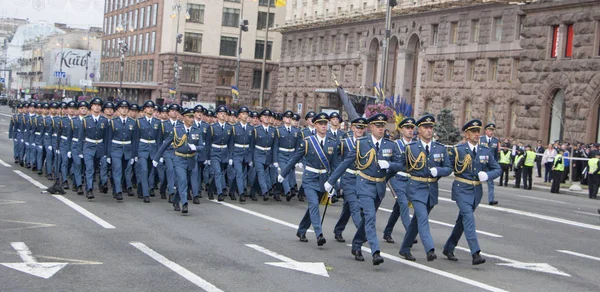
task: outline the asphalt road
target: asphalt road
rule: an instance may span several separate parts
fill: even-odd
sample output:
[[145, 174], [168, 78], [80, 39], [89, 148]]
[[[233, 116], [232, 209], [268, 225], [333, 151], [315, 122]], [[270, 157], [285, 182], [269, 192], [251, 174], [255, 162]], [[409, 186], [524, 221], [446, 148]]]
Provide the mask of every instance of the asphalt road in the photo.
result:
[[[488, 263], [472, 267], [468, 249], [456, 250], [459, 262], [450, 262], [442, 256], [441, 251], [458, 213], [457, 207], [450, 199], [450, 179], [443, 179], [440, 184], [440, 204], [433, 209], [430, 219], [438, 260], [427, 263], [422, 245], [416, 244], [411, 252], [417, 259], [415, 263], [402, 260], [397, 253], [404, 231], [399, 221], [394, 232], [395, 244], [381, 243], [386, 262], [379, 266], [372, 266], [370, 252], [364, 251], [366, 262], [355, 262], [347, 244], [335, 242], [332, 231], [341, 210], [341, 202], [330, 206], [325, 217], [324, 230], [328, 242], [322, 247], [317, 247], [314, 233], [307, 233], [308, 243], [298, 242], [295, 228], [306, 209], [306, 204], [294, 200], [290, 202], [240, 202], [227, 200], [223, 204], [207, 200], [205, 196], [200, 205], [191, 205], [188, 216], [174, 211], [166, 201], [155, 197], [149, 205], [134, 197], [126, 197], [122, 203], [117, 203], [110, 195], [98, 194], [92, 202], [68, 190], [64, 197], [41, 193], [40, 184], [50, 186], [51, 182], [31, 171], [15, 165], [12, 158], [12, 141], [7, 139], [8, 107], [0, 107], [0, 264], [22, 263], [23, 251], [19, 252], [14, 248], [23, 242], [39, 263], [53, 262], [67, 264], [47, 279], [0, 265], [0, 291], [297, 291], [389, 291], [393, 290], [446, 291], [599, 291], [600, 252], [597, 247], [600, 242], [600, 220], [597, 213], [600, 202], [581, 197], [496, 187], [497, 206], [480, 205], [476, 213], [479, 243]], [[381, 236], [393, 205], [392, 196], [388, 194], [377, 216], [377, 233]], [[348, 244], [356, 230], [351, 222], [344, 233]], [[29, 269], [40, 272], [49, 270], [32, 263], [29, 257]], [[317, 274], [281, 267], [282, 262]], [[464, 237], [458, 245], [468, 248]]]

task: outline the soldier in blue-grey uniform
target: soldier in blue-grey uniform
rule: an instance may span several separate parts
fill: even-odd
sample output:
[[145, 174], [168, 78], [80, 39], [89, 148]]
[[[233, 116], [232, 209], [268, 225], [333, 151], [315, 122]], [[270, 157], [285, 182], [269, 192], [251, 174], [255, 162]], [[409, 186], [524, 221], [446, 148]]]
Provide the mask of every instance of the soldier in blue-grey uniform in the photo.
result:
[[206, 122], [204, 117], [206, 110], [202, 105], [197, 105], [194, 109], [194, 127], [195, 127], [201, 130], [202, 139], [201, 141], [202, 149], [198, 150], [196, 154], [196, 158], [198, 163], [198, 172], [199, 184], [198, 193], [193, 195], [193, 204], [198, 204], [200, 203], [199, 199], [203, 196], [201, 194], [202, 186], [205, 182], [204, 175], [205, 164], [208, 157], [207, 155], [206, 138], [210, 125]]
[[[150, 196], [154, 196], [153, 190], [154, 182], [154, 167], [151, 162], [153, 156], [162, 142], [161, 137], [161, 121], [153, 116], [155, 103], [153, 101], [149, 100], [144, 103], [142, 108], [143, 110], [144, 116], [137, 119], [137, 128], [134, 132], [138, 134], [134, 140], [136, 144], [132, 147], [136, 151], [134, 155], [134, 160], [138, 169], [137, 172], [139, 176], [136, 175], [138, 185], [141, 185], [141, 192], [144, 203], [150, 203]], [[138, 199], [140, 194], [138, 189]]]
[[171, 136], [166, 137], [162, 145], [153, 156], [153, 165], [157, 166], [159, 160], [163, 153], [170, 144], [174, 151], [174, 162], [177, 179], [177, 192], [173, 200], [174, 211], [181, 211], [183, 214], [188, 213], [187, 190], [188, 184], [191, 186], [193, 194], [197, 194], [199, 186], [198, 169], [196, 156], [196, 152], [205, 147], [202, 142], [204, 134], [200, 128], [194, 126], [194, 110], [188, 108], [183, 111], [183, 124], [177, 125]]
[[[159, 163], [164, 163], [166, 176], [167, 186], [167, 191], [169, 194], [169, 203], [172, 203], [172, 198], [175, 194], [175, 187], [176, 181], [174, 161], [174, 151], [172, 146], [168, 146], [164, 152], [163, 156], [159, 159]], [[180, 125], [181, 123], [177, 118], [179, 114], [180, 108], [179, 104], [171, 104], [168, 108], [168, 120], [161, 122], [161, 128], [160, 132], [161, 140], [163, 140], [167, 137], [172, 136], [174, 130], [176, 126]]]
[[[159, 182], [159, 191], [161, 199], [166, 199], [167, 182], [166, 173], [166, 166], [163, 159], [156, 168], [156, 170]], [[163, 122], [168, 121], [168, 113], [169, 111], [168, 106], [164, 105], [159, 108], [159, 113], [157, 116], [161, 123], [161, 131]]]
[[[214, 177], [214, 189], [218, 197], [218, 201], [223, 201], [223, 191], [225, 190], [226, 184], [224, 173], [231, 157], [231, 149], [233, 145], [233, 139], [232, 126], [228, 123], [226, 121], [228, 110], [225, 106], [220, 106], [216, 109], [217, 121], [209, 127], [210, 131], [207, 134], [207, 147], [210, 163], [211, 170]], [[209, 194], [209, 199], [212, 199], [212, 194]]]
[[[106, 158], [107, 152], [106, 154], [108, 139], [108, 129], [109, 123], [107, 118], [100, 115], [103, 103], [100, 98], [93, 98], [90, 102], [90, 114], [83, 119], [83, 127], [79, 128], [78, 138], [81, 142], [79, 146], [82, 153], [85, 166], [86, 190], [86, 196], [89, 200], [94, 198], [93, 189], [94, 173], [102, 158]], [[102, 186], [107, 183], [107, 177], [100, 172], [100, 185]]]
[[347, 133], [340, 129], [340, 125], [343, 121], [342, 117], [336, 112], [332, 112], [330, 115], [330, 129], [328, 129], [327, 133], [328, 137], [331, 137], [339, 141], [342, 139], [347, 138]]
[[278, 181], [282, 182], [287, 175], [295, 169], [295, 165], [303, 159], [304, 163], [304, 169], [302, 177], [302, 181], [304, 192], [308, 201], [308, 208], [299, 225], [296, 235], [302, 242], [307, 242], [306, 233], [312, 224], [317, 240], [317, 245], [321, 246], [325, 244], [326, 240], [323, 235], [321, 218], [319, 212], [319, 203], [321, 199], [327, 193], [323, 186], [332, 172], [340, 163], [339, 152], [340, 154], [340, 145], [335, 139], [326, 137], [329, 118], [326, 113], [319, 113], [313, 117], [312, 122], [316, 127], [315, 134], [305, 138], [300, 144], [293, 156], [283, 168], [281, 172], [278, 176]]
[[324, 185], [325, 190], [331, 191], [338, 178], [350, 167], [355, 164], [357, 170], [356, 185], [356, 194], [363, 212], [363, 216], [353, 240], [351, 252], [357, 261], [364, 261], [361, 251], [362, 245], [365, 241], [369, 242], [373, 259], [373, 265], [378, 265], [384, 262], [380, 254], [379, 242], [376, 232], [376, 212], [385, 195], [386, 189], [386, 175], [388, 170], [394, 172], [400, 170], [400, 149], [396, 143], [383, 137], [388, 117], [384, 114], [377, 114], [368, 119], [370, 135], [356, 141], [356, 148], [349, 154]]
[[[54, 131], [53, 123], [54, 121], [53, 117], [56, 113], [58, 106], [56, 103], [45, 103], [43, 109], [43, 132], [42, 141], [44, 153], [45, 160], [46, 176], [49, 180], [53, 180], [52, 173], [52, 168], [54, 161], [54, 148], [52, 142], [52, 135]], [[49, 111], [52, 110], [52, 113]]]
[[72, 158], [72, 169], [71, 173], [73, 174], [73, 190], [77, 192], [78, 195], [84, 195], [82, 178], [84, 174], [83, 148], [82, 146], [83, 141], [79, 138], [79, 134], [84, 125], [83, 120], [87, 115], [89, 107], [89, 103], [85, 101], [80, 101], [77, 105], [78, 107], [75, 115], [72, 120], [72, 125], [73, 137], [71, 141], [71, 150], [67, 154], [68, 158]]
[[22, 137], [22, 130], [20, 126], [21, 122], [22, 111], [22, 104], [19, 103], [17, 106], [17, 113], [13, 114], [10, 121], [9, 128], [9, 137], [13, 142], [13, 155], [15, 164], [20, 164], [21, 160], [21, 155], [20, 157], [21, 150], [20, 150], [22, 143], [21, 141]]
[[[288, 110], [281, 115], [283, 120], [283, 125], [277, 128], [273, 152], [274, 152], [274, 166], [278, 168], [288, 163], [292, 156], [296, 151], [300, 143], [303, 139], [299, 129], [292, 126], [292, 119], [294, 114], [292, 111]], [[292, 197], [291, 191], [295, 181], [294, 179], [296, 175], [294, 170], [292, 171], [283, 182], [283, 192], [288, 203]]]
[[254, 128], [248, 124], [248, 119], [250, 111], [246, 106], [241, 106], [237, 113], [239, 121], [233, 126], [233, 137], [232, 162], [235, 172], [235, 181], [239, 195], [240, 202], [246, 202], [246, 192], [245, 194], [249, 166], [252, 165], [252, 156]]
[[36, 164], [37, 156], [36, 158], [35, 135], [35, 131], [36, 125], [35, 127], [36, 115], [36, 107], [38, 107], [37, 103], [31, 102], [28, 108], [28, 113], [26, 116], [26, 125], [25, 136], [26, 154], [27, 168], [31, 168], [34, 172], [37, 169]]
[[[108, 192], [108, 181], [112, 181], [113, 177], [109, 176], [109, 166], [111, 161], [110, 156], [110, 152], [107, 147], [106, 156], [106, 157], [101, 158], [100, 163], [100, 176], [106, 176], [108, 179], [106, 184], [100, 186], [100, 190], [103, 194]], [[115, 104], [110, 101], [105, 101], [102, 107], [102, 113], [107, 119], [110, 123], [114, 115], [114, 110]], [[113, 192], [113, 197], [117, 197], [116, 196], [114, 181], [112, 182]], [[106, 143], [108, 148], [111, 144], [110, 138]], [[112, 170], [111, 173], [112, 176]]]
[[[315, 126], [312, 121], [312, 120], [316, 115], [317, 114], [313, 111], [308, 111], [305, 116], [305, 120], [307, 124], [307, 126], [301, 130], [302, 138], [303, 140], [307, 137], [314, 135], [315, 135], [316, 131]], [[298, 199], [300, 202], [304, 202], [305, 194], [304, 196], [304, 191], [301, 185], [298, 191]], [[303, 169], [303, 161], [300, 161], [297, 166], [298, 168]]]
[[455, 201], [459, 209], [459, 214], [452, 232], [444, 247], [443, 253], [449, 260], [454, 261], [458, 260], [454, 254], [454, 250], [464, 232], [472, 257], [472, 264], [476, 265], [485, 263], [485, 259], [481, 257], [476, 231], [475, 224], [474, 212], [481, 201], [483, 195], [482, 182], [492, 181], [501, 175], [502, 171], [494, 156], [493, 150], [480, 143], [481, 120], [475, 119], [466, 123], [462, 129], [466, 139], [466, 143], [462, 143], [455, 146], [449, 152], [451, 165], [452, 165], [455, 177], [452, 187], [452, 200]]
[[[391, 235], [391, 234], [395, 225], [400, 217], [406, 232], [410, 223], [410, 215], [406, 190], [409, 180], [405, 173], [399, 172], [394, 177], [389, 178], [389, 184], [394, 192], [396, 201], [394, 205], [383, 234], [383, 239], [389, 243], [395, 243]], [[395, 141], [403, 154], [405, 151], [406, 145], [413, 141], [415, 123], [415, 119], [411, 117], [406, 117], [398, 125], [401, 133], [401, 137]]]
[[[256, 170], [251, 158], [251, 160], [248, 164], [248, 169], [247, 174], [248, 172], [247, 178], [248, 176], [247, 184], [250, 188], [248, 196], [254, 201], [258, 201], [258, 198], [256, 197], [256, 193], [260, 188], [256, 183], [255, 185], [256, 179]], [[249, 126], [253, 127], [252, 134], [254, 136], [254, 128], [260, 125], [258, 121], [259, 117], [259, 113], [255, 111], [249, 112], [249, 120], [250, 118]], [[249, 150], [253, 152], [253, 149]]]
[[[70, 173], [71, 161], [70, 162], [71, 157], [68, 155], [72, 155], [71, 150], [73, 142], [74, 132], [74, 125], [73, 119], [77, 117], [78, 106], [76, 101], [70, 101], [67, 105], [67, 114], [60, 119], [59, 140], [59, 154], [61, 158], [60, 168], [61, 180], [63, 189], [69, 189], [68, 177]], [[77, 186], [73, 184], [73, 189], [75, 190]]]
[[[256, 170], [256, 180], [260, 189], [260, 193], [266, 202], [269, 198], [268, 193], [272, 185], [270, 177], [269, 168], [274, 161], [273, 150], [276, 132], [275, 128], [269, 126], [269, 120], [271, 119], [273, 112], [268, 109], [263, 109], [260, 114], [261, 125], [254, 127], [253, 164]], [[275, 193], [274, 198], [277, 201], [281, 201], [279, 195]]]
[[43, 114], [44, 108], [49, 106], [47, 103], [37, 103], [36, 106], [36, 115], [33, 121], [34, 125], [33, 130], [34, 137], [33, 142], [34, 149], [36, 162], [35, 165], [39, 175], [43, 175], [43, 161], [44, 149], [43, 140], [45, 127], [44, 126], [44, 122], [45, 118]]
[[[340, 216], [334, 228], [334, 237], [337, 242], [346, 242], [342, 235], [342, 234], [350, 218], [352, 219], [357, 229], [360, 225], [361, 220], [360, 205], [356, 191], [356, 184], [357, 170], [355, 164], [351, 164], [342, 176], [340, 183], [343, 193], [344, 202]], [[341, 140], [340, 149], [340, 154], [342, 161], [345, 160], [356, 147], [356, 141], [360, 138], [362, 138], [368, 125], [367, 119], [361, 117], [351, 121], [352, 136], [350, 136]]]
[[133, 153], [137, 152], [132, 148], [138, 144], [133, 142], [137, 134], [138, 127], [135, 120], [129, 118], [128, 113], [130, 104], [125, 99], [116, 104], [117, 116], [110, 121], [109, 134], [109, 157], [107, 158], [111, 165], [112, 169], [112, 175], [114, 180], [115, 194], [114, 198], [118, 201], [123, 200], [123, 189], [122, 184], [124, 179], [126, 185], [126, 189], [130, 189], [133, 187], [132, 182], [132, 172], [134, 161]]
[[[488, 147], [492, 155], [497, 162], [499, 158], [499, 141], [497, 137], [494, 137], [496, 126], [494, 123], [488, 123], [484, 128], [486, 134], [480, 137], [480, 141], [481, 145]], [[499, 203], [495, 200], [494, 187], [494, 183], [492, 179], [487, 182], [488, 188], [488, 205], [495, 205]]]
[[450, 175], [452, 170], [445, 146], [432, 140], [433, 134], [433, 128], [435, 124], [435, 116], [428, 114], [417, 120], [416, 125], [418, 128], [418, 140], [407, 145], [405, 153], [400, 156], [401, 160], [401, 171], [411, 174], [406, 191], [409, 201], [413, 203], [414, 214], [408, 229], [401, 245], [400, 253], [406, 260], [415, 261], [415, 259], [410, 252], [410, 250], [418, 233], [427, 254], [427, 260], [430, 261], [437, 259], [434, 246], [429, 227], [428, 215], [433, 208], [438, 202], [438, 182], [439, 178]]
[[51, 146], [51, 150], [53, 158], [51, 165], [52, 176], [53, 180], [58, 180], [60, 185], [61, 180], [59, 180], [60, 164], [60, 154], [58, 136], [60, 132], [61, 114], [62, 109], [63, 105], [66, 109], [66, 103], [53, 102], [50, 104], [51, 128], [52, 133], [50, 138]]

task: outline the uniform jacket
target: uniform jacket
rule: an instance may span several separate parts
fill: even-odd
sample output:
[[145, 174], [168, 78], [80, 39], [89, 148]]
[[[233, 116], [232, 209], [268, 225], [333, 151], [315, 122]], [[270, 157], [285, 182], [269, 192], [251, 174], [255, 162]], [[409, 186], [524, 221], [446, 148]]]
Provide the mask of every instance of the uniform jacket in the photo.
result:
[[[107, 118], [103, 116], [99, 116], [96, 124], [92, 115], [87, 115], [83, 120], [83, 127], [80, 128], [78, 136], [80, 141], [81, 153], [90, 153], [89, 151], [95, 154], [96, 157], [101, 157], [106, 155], [107, 146], [108, 142], [108, 132], [109, 122]], [[88, 140], [95, 140], [97, 141], [102, 140], [99, 143], [91, 142]]]
[[278, 162], [282, 158], [287, 158], [291, 157], [298, 147], [302, 139], [302, 135], [299, 129], [292, 126], [290, 126], [290, 130], [289, 134], [285, 124], [276, 129], [276, 133], [275, 140], [273, 148], [274, 156], [274, 161]]
[[[269, 126], [267, 131], [265, 131], [265, 127], [263, 125], [259, 125], [254, 128], [254, 139], [253, 160], [255, 164], [259, 163], [269, 165], [275, 160], [273, 149], [275, 141], [276, 129]], [[260, 150], [258, 147], [264, 148]], [[262, 150], [267, 149], [269, 150]]]
[[206, 137], [209, 130], [209, 124], [203, 121], [202, 120], [199, 124], [196, 120], [193, 126], [194, 127], [198, 128], [201, 132], [202, 138], [202, 142], [201, 142], [203, 146], [202, 150], [198, 151], [196, 156], [198, 161], [201, 162], [208, 160], [208, 155], [206, 141]]
[[[139, 134], [135, 133], [138, 129], [136, 121], [127, 117], [124, 124], [122, 117], [115, 117], [110, 121], [109, 134], [109, 153], [111, 157], [113, 156], [117, 158], [123, 158], [127, 160], [134, 158], [133, 154], [138, 152], [133, 148], [139, 145], [132, 140]], [[120, 142], [126, 142], [124, 143], [118, 143]], [[128, 145], [127, 142], [131, 142]]]
[[[233, 148], [233, 131], [232, 126], [228, 123], [224, 123], [223, 127], [217, 122], [210, 125], [209, 130], [207, 134], [207, 140], [206, 144], [207, 152], [209, 159], [218, 159], [222, 163], [226, 163], [232, 156], [232, 151], [229, 150]], [[227, 146], [227, 148], [221, 148], [213, 147], [213, 145], [218, 146]]]
[[498, 138], [494, 137], [491, 137], [491, 141], [489, 144], [487, 140], [489, 138], [485, 135], [484, 135], [480, 137], [480, 145], [482, 145], [488, 147], [497, 162], [498, 158], [499, 160], [499, 142]]
[[247, 163], [251, 162], [253, 158], [254, 138], [254, 129], [255, 128], [246, 123], [245, 130], [241, 123], [237, 123], [232, 126], [233, 135], [232, 140], [233, 138], [232, 159], [236, 161]]
[[[477, 152], [475, 158], [468, 143], [462, 143], [453, 147], [449, 152], [450, 163], [452, 166], [455, 176], [461, 178], [471, 181], [479, 181], [478, 173], [482, 171], [487, 173], [489, 181], [501, 176], [502, 171], [500, 167], [489, 148], [481, 144], [477, 146]], [[482, 184], [476, 186], [455, 180], [452, 186], [452, 200], [459, 202], [465, 202], [473, 206], [477, 206], [481, 201], [483, 193]], [[465, 164], [465, 158], [467, 162], [470, 160], [470, 162]]]
[[[152, 117], [150, 123], [148, 122], [148, 118], [144, 116], [145, 117], [138, 118], [136, 122], [137, 124], [137, 128], [134, 132], [136, 135], [134, 139], [135, 143], [136, 143], [133, 148], [134, 152], [134, 157], [140, 157], [141, 154], [144, 157], [149, 157], [153, 155], [157, 150], [159, 146], [162, 142], [162, 137], [161, 132], [162, 132], [160, 119]], [[140, 138], [149, 142], [155, 141], [153, 143], [148, 143], [140, 141]]]
[[[174, 152], [177, 153], [187, 155], [196, 153], [203, 150], [205, 146], [202, 140], [203, 138], [203, 132], [200, 128], [192, 126], [188, 135], [186, 132], [185, 125], [181, 124], [176, 126], [174, 130], [172, 135], [166, 137], [162, 144], [156, 153], [152, 153], [152, 159], [157, 162], [162, 156], [164, 152], [169, 146], [173, 147]], [[196, 150], [192, 150], [188, 144], [192, 144], [196, 146]], [[196, 160], [195, 156], [190, 159]]]

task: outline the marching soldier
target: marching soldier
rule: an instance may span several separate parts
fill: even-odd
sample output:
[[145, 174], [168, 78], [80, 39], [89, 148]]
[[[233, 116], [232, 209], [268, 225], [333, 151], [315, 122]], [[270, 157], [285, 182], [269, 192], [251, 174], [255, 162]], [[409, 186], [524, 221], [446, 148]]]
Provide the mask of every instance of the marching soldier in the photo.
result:
[[307, 122], [307, 126], [303, 129], [302, 130], [303, 135], [302, 138], [303, 139], [309, 136], [314, 135], [315, 135], [316, 131], [314, 123], [313, 124], [312, 120], [316, 115], [316, 113], [312, 111], [309, 111], [305, 116], [305, 121]]
[[[109, 133], [109, 152], [110, 157], [106, 159], [111, 162], [115, 191], [115, 199], [119, 201], [123, 200], [123, 175], [128, 192], [132, 194], [132, 170], [134, 162], [133, 152], [135, 154], [133, 140], [135, 137], [137, 128], [136, 121], [131, 119], [127, 116], [130, 104], [125, 100], [121, 100], [116, 106], [118, 116], [113, 118], [110, 122]], [[125, 168], [125, 172], [123, 174], [123, 168]]]
[[472, 264], [477, 265], [485, 263], [485, 259], [481, 257], [475, 226], [474, 212], [481, 200], [483, 195], [482, 182], [489, 182], [500, 176], [501, 170], [494, 156], [493, 150], [480, 143], [481, 120], [475, 119], [466, 123], [462, 128], [467, 142], [456, 145], [450, 152], [450, 164], [452, 165], [455, 178], [452, 187], [452, 200], [455, 201], [459, 209], [459, 214], [452, 232], [444, 247], [443, 254], [451, 261], [458, 261], [453, 252], [464, 232], [472, 257]]
[[379, 242], [376, 232], [376, 212], [385, 195], [386, 189], [386, 171], [395, 172], [400, 169], [400, 150], [394, 142], [383, 137], [388, 117], [384, 114], [377, 114], [368, 119], [370, 130], [370, 135], [356, 141], [356, 148], [349, 154], [324, 185], [325, 191], [332, 191], [336, 181], [352, 164], [356, 165], [357, 172], [356, 185], [356, 193], [363, 215], [352, 243], [351, 251], [357, 261], [364, 261], [361, 251], [362, 245], [365, 241], [369, 242], [373, 259], [373, 265], [378, 265], [384, 262], [380, 254]]
[[84, 195], [83, 186], [84, 164], [83, 157], [84, 159], [83, 150], [83, 141], [80, 137], [79, 133], [83, 130], [84, 125], [83, 121], [87, 115], [89, 106], [88, 102], [84, 101], [78, 102], [78, 110], [77, 112], [79, 116], [76, 115], [72, 120], [72, 127], [73, 137], [71, 141], [71, 150], [67, 154], [68, 158], [72, 158], [73, 189], [79, 195]]
[[46, 103], [43, 110], [44, 111], [43, 126], [43, 143], [45, 156], [46, 168], [46, 177], [50, 180], [54, 180], [52, 173], [53, 173], [54, 157], [54, 151], [55, 147], [53, 147], [52, 136], [54, 133], [54, 116], [56, 115], [56, 111], [58, 107], [58, 104], [54, 102], [50, 104]]
[[[51, 104], [51, 109], [50, 113], [52, 121], [52, 128], [51, 143], [53, 159], [52, 166], [52, 178], [58, 182], [58, 185], [61, 185], [62, 181], [59, 176], [61, 159], [59, 145], [59, 140], [58, 136], [60, 132], [61, 125], [60, 125], [62, 117], [63, 108], [66, 109], [67, 105], [65, 102], [57, 103], [55, 102]], [[52, 107], [55, 107], [53, 112]]]
[[195, 116], [194, 126], [200, 130], [202, 134], [201, 141], [202, 149], [197, 151], [196, 156], [198, 164], [198, 172], [199, 184], [198, 193], [193, 195], [193, 203], [198, 204], [200, 203], [199, 199], [202, 197], [201, 192], [203, 183], [207, 182], [204, 177], [205, 164], [208, 158], [207, 154], [207, 150], [205, 146], [206, 137], [208, 130], [210, 126], [205, 120], [205, 115], [206, 109], [201, 105], [197, 105], [194, 109], [194, 118]]
[[[293, 112], [288, 110], [282, 114], [283, 123], [285, 124], [276, 129], [276, 134], [273, 151], [274, 155], [274, 161], [273, 165], [278, 169], [280, 165], [282, 166], [287, 164], [296, 150], [302, 140], [300, 130], [292, 126], [292, 122]], [[292, 197], [291, 193], [295, 176], [295, 171], [292, 171], [283, 182], [283, 192], [286, 197], [288, 203]]]
[[439, 178], [450, 175], [452, 171], [447, 153], [444, 145], [432, 140], [435, 117], [431, 115], [425, 115], [416, 122], [418, 129], [418, 140], [407, 145], [405, 153], [401, 157], [401, 171], [404, 171], [411, 175], [406, 191], [409, 201], [413, 203], [414, 214], [401, 246], [400, 253], [406, 260], [416, 261], [410, 252], [410, 250], [418, 233], [427, 254], [427, 260], [430, 261], [437, 259], [435, 252], [433, 240], [430, 233], [428, 218], [429, 213], [438, 202], [438, 182]]
[[[166, 166], [163, 159], [156, 168], [156, 170], [159, 182], [159, 191], [161, 199], [166, 199], [167, 181], [166, 170]], [[157, 115], [159, 120], [161, 124], [161, 132], [162, 130], [162, 124], [166, 121], [168, 121], [168, 113], [169, 111], [168, 106], [164, 105], [159, 108], [159, 114]]]
[[[62, 117], [61, 116], [59, 133], [60, 133], [59, 154], [61, 158], [60, 168], [61, 180], [63, 189], [69, 189], [68, 176], [70, 173], [71, 164], [69, 155], [71, 155], [71, 149], [73, 141], [74, 133], [73, 118], [77, 118], [77, 103], [74, 101], [70, 101], [67, 105], [67, 114]], [[76, 185], [74, 184], [72, 189], [76, 190]]]
[[[240, 202], [246, 202], [246, 194], [245, 192], [249, 165], [252, 165], [253, 135], [254, 131], [253, 127], [248, 124], [248, 117], [250, 112], [247, 107], [243, 106], [237, 111], [239, 122], [232, 127], [233, 131], [233, 142], [232, 157], [231, 161], [235, 171], [235, 181], [238, 192], [240, 196]], [[232, 200], [235, 200], [235, 195], [233, 194]], [[234, 189], [233, 184], [229, 188]]]
[[322, 230], [322, 224], [319, 212], [319, 203], [321, 199], [325, 194], [324, 184], [333, 170], [339, 163], [339, 143], [335, 140], [326, 136], [329, 117], [325, 112], [314, 116], [311, 122], [316, 125], [315, 134], [317, 135], [305, 137], [290, 160], [285, 166], [278, 177], [278, 182], [283, 182], [285, 177], [292, 171], [294, 171], [296, 163], [303, 159], [304, 163], [304, 169], [302, 177], [302, 182], [305, 194], [308, 201], [308, 208], [299, 225], [296, 236], [303, 242], [307, 242], [306, 232], [312, 224], [317, 240], [317, 245], [322, 247], [326, 242]]
[[[111, 160], [110, 157], [111, 153], [109, 150], [111, 142], [109, 138], [106, 143], [107, 146], [106, 157], [101, 158], [100, 163], [100, 170], [101, 176], [104, 176], [108, 178], [107, 183], [104, 185], [100, 186], [100, 190], [103, 194], [108, 192], [108, 181], [114, 179], [111, 177], [113, 171], [109, 177], [109, 164], [111, 164]], [[114, 103], [110, 101], [105, 101], [102, 107], [102, 113], [105, 118], [110, 122], [113, 118], [114, 114], [114, 107], [115, 107]], [[113, 193], [113, 197], [117, 196], [116, 195], [114, 181], [112, 181]]]
[[22, 134], [20, 126], [20, 119], [22, 115], [22, 105], [18, 103], [17, 108], [17, 112], [11, 118], [9, 126], [9, 139], [13, 140], [13, 155], [15, 164], [19, 164], [21, 159], [20, 155], [21, 151], [20, 150], [21, 144]]
[[43, 175], [43, 159], [44, 149], [43, 140], [45, 127], [44, 126], [44, 121], [45, 119], [43, 113], [44, 107], [48, 107], [47, 103], [42, 104], [38, 103], [36, 106], [36, 115], [33, 121], [34, 124], [33, 131], [34, 136], [33, 143], [36, 162], [36, 170], [38, 171], [38, 175]]
[[[142, 108], [144, 116], [137, 119], [137, 128], [134, 132], [138, 135], [134, 140], [137, 144], [132, 147], [136, 150], [134, 156], [134, 160], [138, 169], [139, 176], [137, 176], [138, 184], [141, 184], [141, 192], [144, 203], [149, 203], [150, 201], [149, 197], [154, 197], [154, 167], [151, 163], [152, 155], [156, 152], [161, 141], [161, 121], [153, 117], [155, 103], [150, 100], [144, 103]], [[140, 193], [138, 189], [138, 199]]]
[[[176, 181], [174, 165], [174, 151], [172, 146], [167, 146], [162, 157], [166, 170], [167, 191], [169, 192], [169, 203], [172, 203], [172, 199], [175, 194], [175, 185]], [[175, 104], [170, 104], [168, 114], [169, 119], [167, 121], [163, 121], [161, 125], [161, 130], [159, 131], [160, 139], [161, 141], [173, 135], [174, 130], [181, 122], [177, 120], [177, 117], [180, 109], [179, 105]], [[161, 160], [159, 157], [159, 163]]]
[[[223, 192], [226, 186], [226, 182], [223, 174], [229, 161], [231, 158], [231, 151], [227, 150], [232, 148], [233, 141], [232, 136], [232, 127], [226, 121], [228, 109], [224, 106], [219, 106], [216, 111], [218, 121], [210, 125], [210, 133], [207, 133], [207, 147], [210, 160], [209, 164], [211, 168], [214, 179], [214, 183], [215, 191], [218, 196], [218, 201], [224, 201]], [[209, 193], [209, 199], [213, 199], [212, 193]]]
[[36, 138], [35, 132], [37, 127], [36, 116], [36, 108], [40, 106], [37, 103], [31, 102], [28, 109], [29, 113], [26, 118], [26, 122], [27, 126], [26, 127], [25, 144], [27, 149], [26, 152], [27, 164], [27, 168], [29, 168], [33, 171], [37, 170], [36, 164], [37, 160], [35, 140]]
[[[258, 183], [259, 189], [264, 201], [268, 201], [269, 197], [269, 191], [272, 185], [271, 182], [269, 168], [274, 161], [274, 157], [272, 149], [275, 139], [276, 130], [268, 125], [273, 113], [265, 108], [260, 114], [261, 125], [254, 127], [253, 147], [254, 145], [253, 154], [253, 164], [256, 170], [256, 180]], [[282, 201], [278, 194], [274, 194], [274, 199], [277, 201]]]
[[[498, 145], [499, 147], [499, 142], [498, 138], [494, 137], [496, 127], [494, 123], [490, 123], [485, 126], [485, 135], [480, 138], [480, 143], [490, 149], [492, 155], [496, 162], [499, 158], [499, 152]], [[487, 182], [488, 186], [488, 201], [489, 205], [495, 205], [499, 203], [494, 198], [494, 184], [493, 180]]]
[[340, 129], [340, 125], [343, 121], [342, 117], [336, 112], [334, 112], [330, 114], [330, 128], [327, 133], [328, 136], [333, 138], [339, 141], [347, 137], [347, 135], [344, 131]]

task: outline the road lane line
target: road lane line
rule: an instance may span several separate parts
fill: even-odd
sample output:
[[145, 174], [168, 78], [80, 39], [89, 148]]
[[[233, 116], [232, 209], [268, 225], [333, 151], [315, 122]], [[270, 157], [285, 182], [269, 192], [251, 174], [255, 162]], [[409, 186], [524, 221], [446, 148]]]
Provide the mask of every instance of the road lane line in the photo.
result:
[[1, 113], [0, 114], [0, 115], [7, 116], [7, 117], [11, 117], [12, 119], [12, 115]]
[[598, 261], [600, 261], [600, 257], [596, 257], [579, 253], [566, 250], [557, 250], [557, 252], [568, 254], [579, 257], [590, 259]]
[[48, 187], [25, 174], [19, 170], [15, 170], [13, 171], [37, 187], [41, 189], [47, 189]]
[[[500, 288], [496, 287], [480, 282], [437, 269], [400, 258], [386, 253], [380, 252], [381, 256], [387, 259], [403, 264], [425, 271], [441, 276], [457, 281], [485, 290], [490, 291], [498, 292], [507, 291]], [[362, 246], [362, 250], [369, 253], [372, 251], [368, 248]]]
[[600, 216], [599, 215], [598, 213], [593, 213], [578, 211], [573, 211], [576, 213], [588, 215], [596, 217]]
[[[496, 238], [501, 238], [504, 236], [496, 234], [479, 230], [476, 230], [477, 233], [488, 236]], [[440, 225], [445, 226], [452, 228], [454, 228], [454, 225], [443, 222], [430, 219], [429, 218], [429, 222]], [[392, 210], [385, 208], [380, 207], [379, 210], [381, 210], [390, 213], [392, 212]], [[412, 215], [410, 215], [411, 217], [412, 219]]]
[[2, 160], [0, 160], [0, 164], [8, 168], [12, 168], [10, 167], [12, 166]]
[[61, 201], [76, 211], [98, 224], [104, 228], [109, 229], [115, 229], [116, 227], [90, 212], [82, 207], [61, 195], [54, 195], [52, 196]]
[[176, 263], [171, 261], [165, 257], [150, 248], [144, 244], [140, 242], [130, 242], [130, 244], [153, 259], [194, 284], [204, 290], [208, 292], [220, 292], [224, 291], [205, 280], [183, 267]]
[[[237, 210], [254, 216], [268, 220], [272, 222], [280, 224], [291, 228], [297, 229], [300, 227], [299, 226], [270, 216], [243, 208], [229, 203], [224, 202], [220, 202], [212, 200], [208, 200], [216, 204], [218, 204]], [[307, 232], [313, 232], [314, 234], [314, 231], [309, 229]]]
[[546, 199], [533, 197], [522, 195], [515, 195], [515, 196], [529, 199], [536, 200], [551, 202], [563, 204], [567, 204], [566, 203], [561, 201], [549, 199]]

